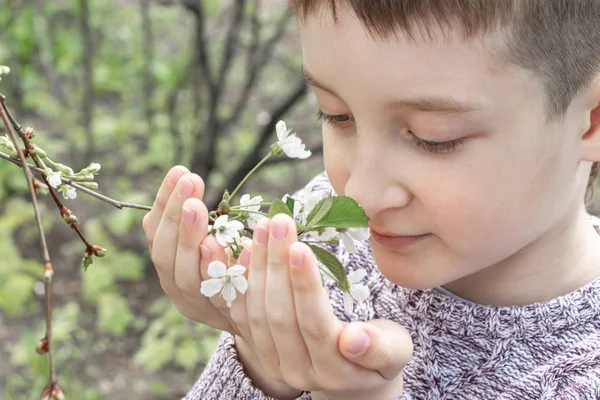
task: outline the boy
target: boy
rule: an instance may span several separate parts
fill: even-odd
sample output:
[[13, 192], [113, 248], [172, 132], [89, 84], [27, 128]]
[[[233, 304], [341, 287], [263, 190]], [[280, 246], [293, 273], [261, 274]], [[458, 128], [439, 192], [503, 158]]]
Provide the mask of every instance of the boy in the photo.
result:
[[[600, 2], [596, 0], [353, 0], [292, 0], [290, 4], [299, 19], [305, 76], [317, 94], [323, 126], [325, 174], [314, 180], [319, 190], [355, 197], [370, 218], [371, 238], [354, 256], [335, 248], [349, 270], [366, 269], [371, 296], [352, 316], [344, 313], [339, 290], [328, 284], [333, 310], [318, 283], [314, 256], [296, 240], [293, 221], [280, 215], [261, 223], [255, 232], [254, 244], [238, 261], [248, 266], [250, 286], [246, 295], [229, 310], [217, 299], [205, 300], [197, 293], [201, 279], [206, 279], [207, 259], [198, 260], [198, 243], [203, 240], [202, 255], [222, 259], [222, 251], [206, 233], [206, 210], [201, 201], [202, 179], [179, 167], [171, 171], [163, 187], [145, 225], [162, 285], [185, 316], [227, 331], [214, 356], [187, 399], [281, 398], [356, 399], [584, 399], [600, 398], [600, 241], [582, 201], [594, 181], [600, 159]], [[195, 186], [185, 197], [176, 193], [189, 184]], [[199, 217], [186, 226], [186, 212]]]

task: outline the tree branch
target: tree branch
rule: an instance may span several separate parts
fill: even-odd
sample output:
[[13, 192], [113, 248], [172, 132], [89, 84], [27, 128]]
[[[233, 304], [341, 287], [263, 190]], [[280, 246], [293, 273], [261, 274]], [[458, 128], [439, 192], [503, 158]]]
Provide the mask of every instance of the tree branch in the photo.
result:
[[[126, 208], [131, 208], [145, 210], [150, 211], [151, 207], [149, 206], [139, 205], [131, 203], [121, 202], [112, 199], [82, 186], [69, 179], [61, 177], [62, 182], [75, 188], [91, 196], [108, 203], [114, 206], [119, 209]], [[22, 162], [18, 160], [13, 159], [7, 154], [0, 152], [0, 158], [7, 160], [20, 167], [22, 167]], [[44, 170], [30, 164], [27, 164], [30, 170], [34, 171], [44, 178], [46, 177]]]
[[[24, 153], [20, 145], [11, 120], [8, 115], [5, 103], [5, 97], [0, 94], [0, 114], [15, 148], [18, 152], [23, 167], [29, 190], [40, 236], [43, 255], [44, 269], [44, 276], [51, 275], [53, 271], [41, 218], [37, 203], [37, 199], [33, 182], [34, 178], [29, 167]], [[50, 279], [44, 279], [46, 311], [46, 333], [45, 338], [48, 344], [47, 346], [49, 357], [50, 370], [49, 371], [49, 386], [54, 386], [56, 382], [55, 368], [53, 355], [52, 336], [51, 298], [50, 289]]]

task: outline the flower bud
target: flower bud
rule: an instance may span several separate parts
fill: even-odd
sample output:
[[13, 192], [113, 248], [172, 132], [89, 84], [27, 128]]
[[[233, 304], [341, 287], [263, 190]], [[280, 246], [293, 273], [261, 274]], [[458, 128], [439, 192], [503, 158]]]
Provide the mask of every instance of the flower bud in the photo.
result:
[[45, 388], [41, 396], [41, 400], [52, 400], [51, 394], [52, 388], [53, 387], [49, 386]]
[[92, 248], [92, 253], [96, 256], [100, 258], [104, 257], [106, 254], [106, 249], [96, 245], [93, 245]]
[[229, 204], [228, 204], [227, 200], [222, 200], [218, 206], [218, 208], [217, 209], [223, 213], [228, 213], [230, 210]]
[[80, 172], [76, 175], [75, 175], [77, 180], [87, 181], [91, 181], [94, 179], [94, 175], [92, 174], [84, 174]]
[[30, 140], [34, 138], [35, 136], [35, 132], [33, 128], [31, 127], [27, 127], [23, 129], [22, 133]]
[[52, 264], [49, 262], [45, 262], [44, 267], [44, 279], [45, 283], [50, 283], [52, 279], [54, 273], [53, 271]]
[[63, 164], [59, 163], [52, 163], [55, 168], [63, 174], [66, 175], [74, 175], [74, 173], [73, 169]]
[[42, 337], [38, 342], [36, 348], [36, 352], [41, 355], [48, 353], [49, 349], [49, 342], [47, 338], [48, 337]]
[[51, 391], [52, 399], [55, 400], [64, 400], [65, 398], [64, 393], [61, 387], [56, 383], [53, 386], [52, 393]]
[[89, 189], [94, 190], [98, 189], [98, 183], [96, 182], [79, 182], [78, 184], [83, 187]]
[[47, 158], [47, 155], [45, 151], [40, 147], [34, 144], [33, 147], [34, 147], [33, 151], [33, 155], [35, 155], [41, 158]]
[[83, 172], [87, 174], [96, 174], [100, 171], [101, 167], [102, 166], [98, 163], [92, 162], [87, 168], [82, 171]]

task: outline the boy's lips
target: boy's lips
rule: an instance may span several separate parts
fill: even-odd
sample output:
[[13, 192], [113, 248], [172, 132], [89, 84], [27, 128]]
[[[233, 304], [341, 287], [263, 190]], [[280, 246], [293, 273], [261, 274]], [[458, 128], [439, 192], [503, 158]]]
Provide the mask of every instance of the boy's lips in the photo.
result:
[[405, 247], [429, 236], [429, 233], [425, 234], [415, 235], [400, 235], [385, 233], [381, 233], [371, 227], [371, 235], [374, 240], [379, 244], [385, 247], [392, 249], [400, 249]]

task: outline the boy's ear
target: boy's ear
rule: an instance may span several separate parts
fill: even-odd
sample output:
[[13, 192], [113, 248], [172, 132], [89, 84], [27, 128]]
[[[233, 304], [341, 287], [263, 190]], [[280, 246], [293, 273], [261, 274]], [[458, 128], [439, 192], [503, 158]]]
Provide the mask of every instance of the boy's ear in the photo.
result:
[[582, 135], [582, 159], [584, 160], [593, 162], [600, 161], [600, 77], [593, 86], [593, 99], [595, 106], [591, 109], [589, 119], [590, 117], [590, 122], [589, 129]]

